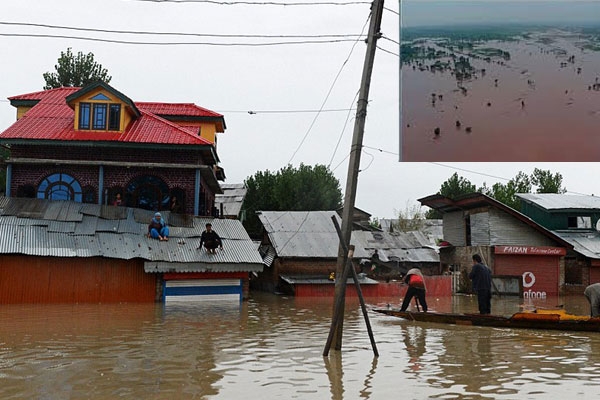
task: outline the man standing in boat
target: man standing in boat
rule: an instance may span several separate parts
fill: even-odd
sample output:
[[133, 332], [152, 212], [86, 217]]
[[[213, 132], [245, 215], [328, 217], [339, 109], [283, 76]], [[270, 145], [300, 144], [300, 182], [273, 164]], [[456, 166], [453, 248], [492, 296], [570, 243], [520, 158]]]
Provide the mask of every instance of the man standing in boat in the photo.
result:
[[590, 304], [591, 312], [591, 317], [600, 317], [600, 283], [595, 283], [586, 287], [584, 294]]
[[480, 255], [475, 254], [472, 256], [473, 264], [469, 277], [472, 281], [473, 290], [477, 293], [478, 303], [480, 314], [491, 314], [491, 286], [492, 282], [491, 275], [491, 270], [483, 263]]
[[403, 279], [409, 286], [405, 295], [400, 311], [406, 311], [409, 305], [412, 298], [416, 297], [423, 310], [423, 312], [427, 312], [428, 308], [427, 303], [425, 298], [426, 290], [423, 276], [419, 268], [414, 268], [409, 270]]

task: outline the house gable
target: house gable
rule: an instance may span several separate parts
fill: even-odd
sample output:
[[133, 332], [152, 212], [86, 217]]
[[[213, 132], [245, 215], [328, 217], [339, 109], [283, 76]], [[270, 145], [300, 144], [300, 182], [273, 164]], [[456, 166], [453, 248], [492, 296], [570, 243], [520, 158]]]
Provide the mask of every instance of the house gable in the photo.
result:
[[66, 97], [66, 102], [74, 111], [74, 130], [107, 131], [111, 131], [117, 133], [123, 133], [125, 129], [132, 121], [140, 116], [140, 112], [129, 98], [103, 82], [95, 82]]

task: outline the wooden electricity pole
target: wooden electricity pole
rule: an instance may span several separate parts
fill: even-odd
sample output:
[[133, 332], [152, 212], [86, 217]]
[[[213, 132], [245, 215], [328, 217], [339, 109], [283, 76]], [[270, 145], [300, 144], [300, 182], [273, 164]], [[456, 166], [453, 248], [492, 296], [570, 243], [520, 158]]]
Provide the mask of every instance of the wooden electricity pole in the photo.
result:
[[343, 321], [346, 283], [344, 271], [347, 261], [347, 254], [343, 248], [349, 248], [352, 228], [352, 220], [354, 209], [364, 130], [367, 112], [368, 98], [377, 40], [381, 37], [380, 30], [384, 0], [373, 0], [371, 7], [371, 19], [367, 39], [367, 47], [357, 107], [356, 117], [351, 148], [342, 216], [342, 224], [341, 231], [343, 239], [340, 243], [336, 267], [335, 296], [333, 315], [330, 336], [324, 355], [329, 351], [329, 343], [332, 343], [335, 350], [341, 350], [342, 344]]

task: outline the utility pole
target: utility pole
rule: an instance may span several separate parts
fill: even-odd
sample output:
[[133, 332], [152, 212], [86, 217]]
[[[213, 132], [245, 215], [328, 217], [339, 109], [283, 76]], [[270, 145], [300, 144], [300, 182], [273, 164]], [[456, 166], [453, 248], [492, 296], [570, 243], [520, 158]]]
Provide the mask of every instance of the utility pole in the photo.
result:
[[343, 320], [346, 284], [344, 270], [348, 256], [344, 249], [349, 247], [351, 238], [352, 224], [361, 154], [364, 129], [366, 118], [369, 92], [377, 41], [381, 35], [380, 29], [383, 9], [384, 0], [373, 0], [371, 7], [371, 19], [367, 39], [367, 47], [357, 105], [357, 110], [351, 148], [342, 216], [342, 225], [341, 229], [343, 242], [340, 242], [336, 267], [335, 298], [334, 304], [339, 304], [333, 309], [334, 314], [330, 333], [335, 350], [341, 350], [342, 344]]

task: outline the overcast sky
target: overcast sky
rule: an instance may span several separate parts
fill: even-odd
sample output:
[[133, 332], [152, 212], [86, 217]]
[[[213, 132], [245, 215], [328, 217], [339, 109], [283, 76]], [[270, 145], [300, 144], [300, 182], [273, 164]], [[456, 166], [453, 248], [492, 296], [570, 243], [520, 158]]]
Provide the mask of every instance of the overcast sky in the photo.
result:
[[558, 23], [564, 24], [593, 22], [599, 24], [600, 8], [600, 1], [590, 0], [508, 0], [402, 0], [402, 20], [403, 26], [408, 27], [431, 25], [445, 25], [483, 23]]
[[[276, 171], [288, 164], [330, 164], [344, 191], [354, 119], [346, 110], [356, 105], [366, 48], [365, 42], [346, 41], [331, 43], [272, 46], [239, 46], [243, 43], [332, 40], [331, 35], [357, 35], [366, 30], [370, 4], [320, 5], [313, 2], [308, 6], [246, 5], [222, 5], [209, 2], [165, 2], [125, 0], [55, 0], [41, 1], [22, 0], [0, 3], [0, 129], [4, 130], [15, 121], [16, 111], [5, 98], [40, 90], [44, 84], [42, 73], [53, 70], [60, 53], [70, 47], [75, 51], [92, 52], [112, 77], [111, 85], [135, 101], [190, 102], [224, 114], [227, 130], [218, 138], [218, 154], [227, 177], [226, 183], [240, 183], [259, 170]], [[399, 1], [386, 1], [382, 24], [383, 37], [378, 43], [382, 50], [377, 51], [371, 86], [356, 206], [380, 218], [390, 218], [419, 198], [435, 193], [443, 182], [456, 171], [477, 185], [511, 179], [520, 169], [529, 174], [535, 166], [563, 173], [567, 189], [580, 193], [600, 193], [597, 186], [600, 169], [597, 164], [443, 164], [398, 162], [399, 118]], [[236, 35], [228, 38], [183, 36], [116, 34], [14, 25], [5, 23], [24, 23], [125, 31]], [[67, 38], [73, 36], [135, 42], [171, 42], [171, 45], [125, 44]], [[24, 34], [67, 36], [62, 38], [13, 36]], [[248, 35], [278, 35], [282, 38], [247, 38]], [[308, 35], [312, 37], [290, 39], [290, 35]], [[172, 44], [191, 41], [211, 44]], [[308, 111], [322, 109], [320, 114]]]

